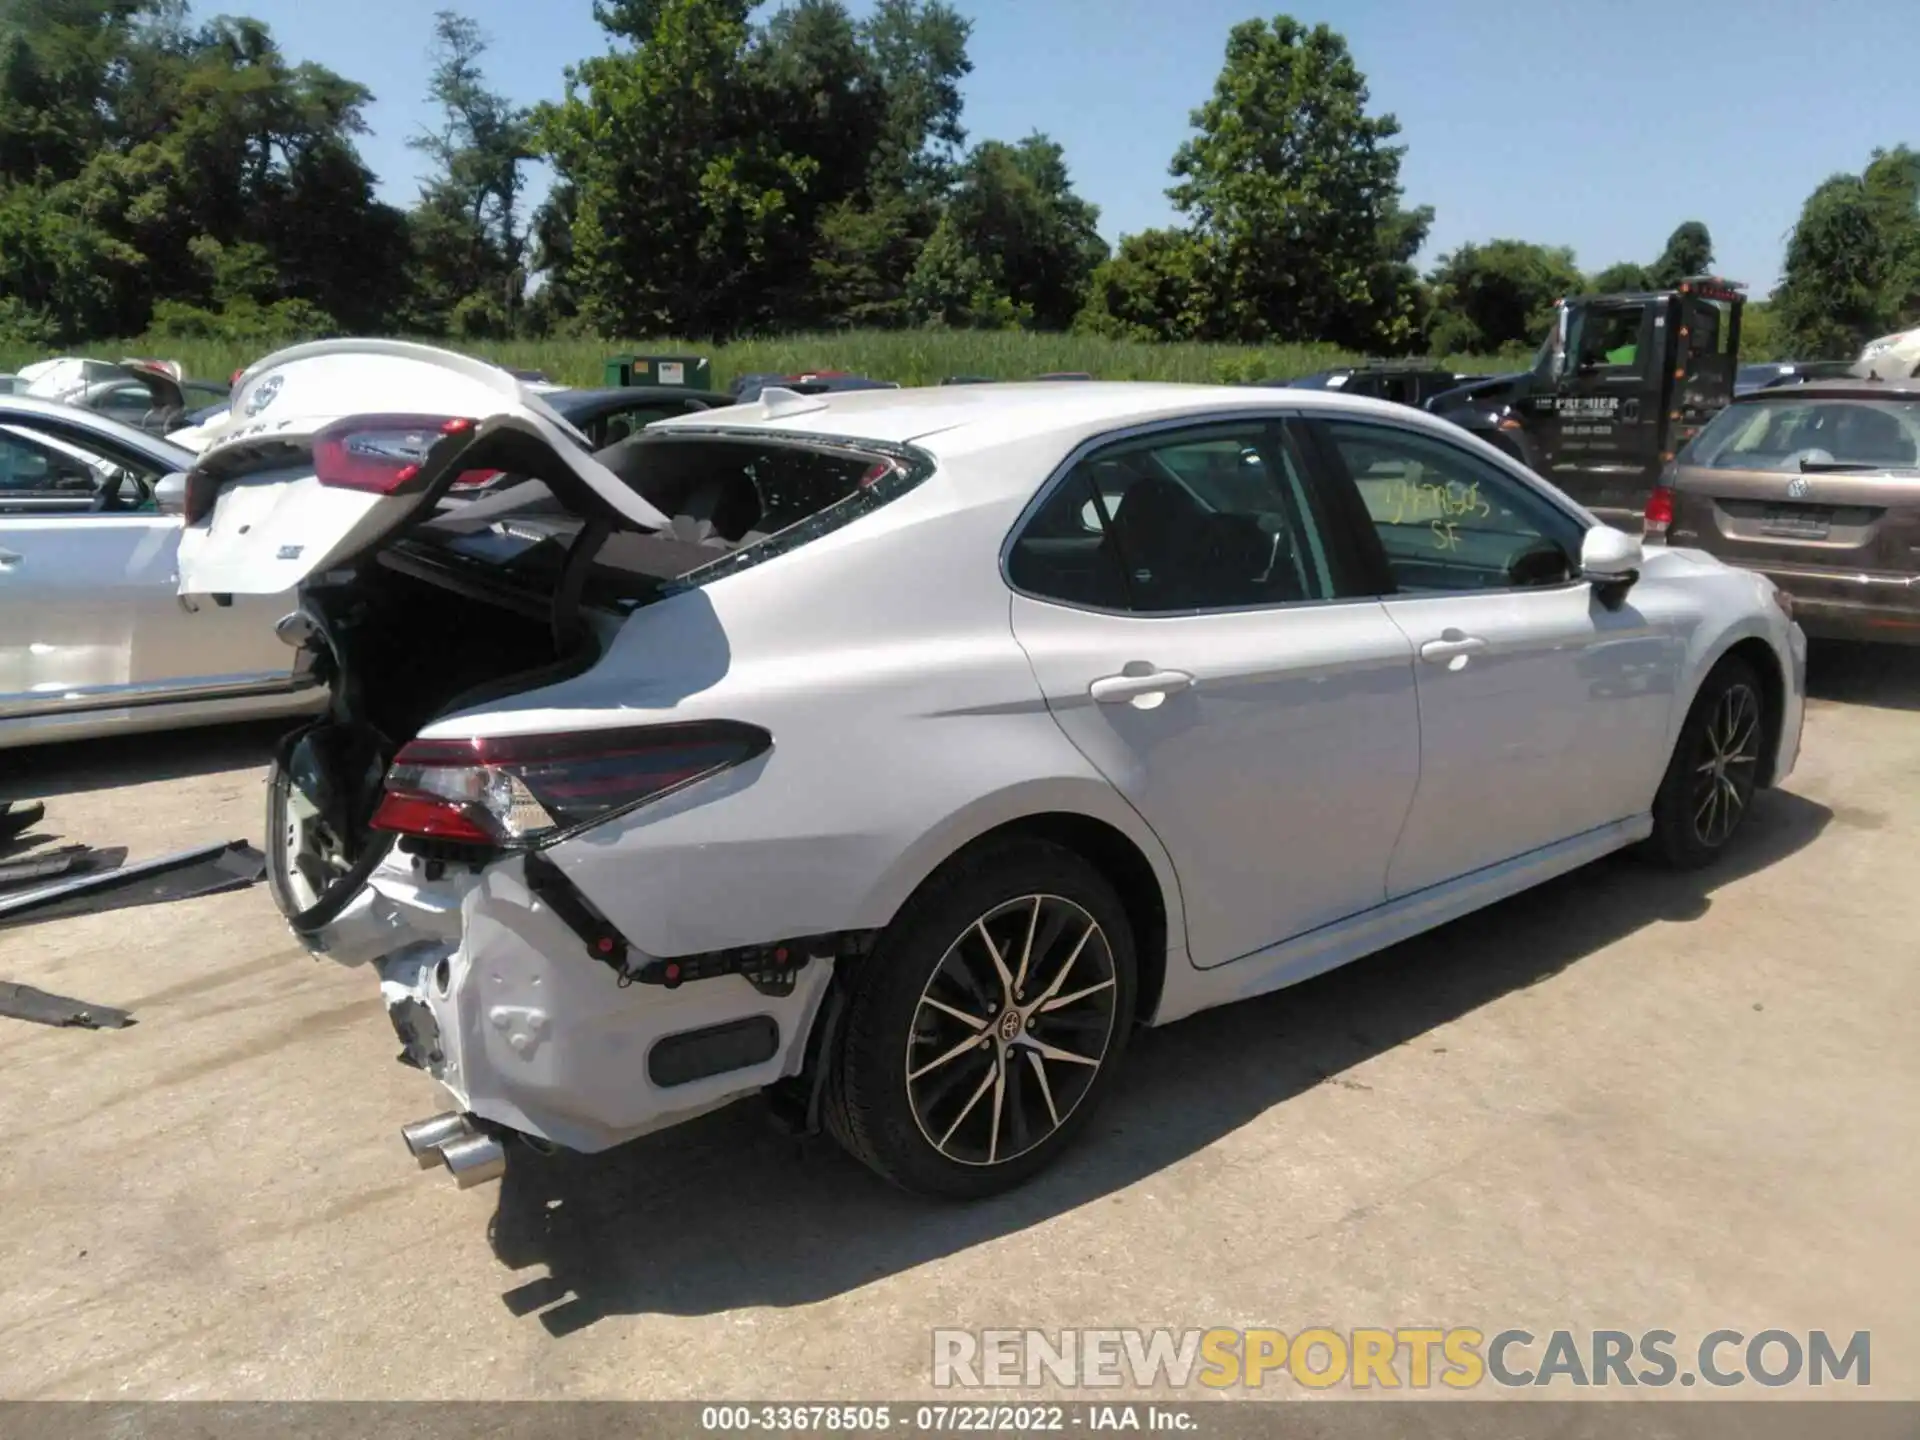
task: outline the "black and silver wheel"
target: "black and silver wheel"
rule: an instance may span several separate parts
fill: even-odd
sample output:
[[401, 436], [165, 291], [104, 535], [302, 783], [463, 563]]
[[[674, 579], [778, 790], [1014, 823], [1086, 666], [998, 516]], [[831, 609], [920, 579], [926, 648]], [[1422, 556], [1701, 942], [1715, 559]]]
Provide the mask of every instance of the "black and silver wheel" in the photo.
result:
[[1764, 695], [1753, 669], [1741, 659], [1730, 657], [1721, 662], [1705, 681], [1683, 728], [1653, 808], [1655, 827], [1648, 846], [1654, 856], [1679, 869], [1704, 865], [1721, 853], [1746, 821], [1757, 786], [1765, 740], [1769, 727]]
[[1119, 1062], [1134, 1015], [1135, 963], [1125, 911], [1101, 875], [1077, 855], [1049, 843], [1015, 842], [968, 858], [917, 896], [864, 963], [850, 1001], [834, 1096], [834, 1131], [862, 1161], [909, 1190], [969, 1198], [1009, 1188], [1049, 1162], [1093, 1111]]

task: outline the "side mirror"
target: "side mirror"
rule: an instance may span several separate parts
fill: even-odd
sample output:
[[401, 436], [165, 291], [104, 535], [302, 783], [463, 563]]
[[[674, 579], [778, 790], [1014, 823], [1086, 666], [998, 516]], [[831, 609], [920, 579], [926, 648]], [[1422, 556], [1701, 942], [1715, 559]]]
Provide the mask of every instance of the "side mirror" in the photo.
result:
[[160, 514], [167, 515], [184, 515], [188, 476], [182, 472], [171, 472], [155, 483], [152, 494], [152, 500]]
[[1609, 609], [1617, 609], [1624, 600], [1627, 590], [1638, 580], [1643, 559], [1643, 546], [1640, 538], [1601, 523], [1587, 530], [1583, 539], [1580, 558], [1581, 575], [1594, 585], [1595, 593]]
[[1563, 304], [1555, 308], [1555, 326], [1550, 366], [1551, 377], [1555, 379], [1563, 378], [1569, 371], [1569, 342], [1570, 318], [1568, 308]]

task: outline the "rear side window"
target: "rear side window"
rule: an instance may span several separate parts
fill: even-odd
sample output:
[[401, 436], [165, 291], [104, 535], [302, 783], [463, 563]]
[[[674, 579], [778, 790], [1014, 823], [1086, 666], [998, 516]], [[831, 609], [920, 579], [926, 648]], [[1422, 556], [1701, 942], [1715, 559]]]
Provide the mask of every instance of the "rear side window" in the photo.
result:
[[1076, 465], [1029, 520], [1009, 552], [1008, 579], [1023, 592], [1067, 603], [1146, 613], [1172, 613], [1245, 608], [1333, 598], [1334, 590], [1327, 549], [1298, 469], [1277, 425], [1254, 423], [1174, 431], [1118, 442], [1093, 452]]
[[1682, 453], [1681, 464], [1710, 468], [1797, 472], [1830, 465], [1913, 469], [1920, 454], [1920, 401], [1803, 398], [1731, 406], [1716, 416]]
[[1014, 587], [1034, 595], [1092, 608], [1120, 610], [1127, 607], [1127, 591], [1118, 553], [1108, 535], [1103, 509], [1105, 502], [1093, 483], [1092, 471], [1082, 465], [1057, 486], [1027, 524], [1008, 555], [1008, 576]]

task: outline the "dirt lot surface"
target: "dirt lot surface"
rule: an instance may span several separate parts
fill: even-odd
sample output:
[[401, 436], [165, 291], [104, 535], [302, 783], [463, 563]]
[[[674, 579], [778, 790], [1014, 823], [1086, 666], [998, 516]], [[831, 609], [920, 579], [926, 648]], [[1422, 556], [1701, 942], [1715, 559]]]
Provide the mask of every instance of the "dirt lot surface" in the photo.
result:
[[[400, 1064], [371, 976], [309, 959], [282, 929], [264, 889], [0, 930], [0, 978], [134, 1010], [139, 1023], [122, 1031], [57, 1030], [0, 1019], [0, 1397], [779, 1397], [820, 1399], [930, 1396], [932, 1326], [1438, 1326], [1672, 1329], [1686, 1346], [1715, 1328], [1872, 1331], [1872, 1395], [1920, 1399], [1920, 653], [1817, 650], [1802, 762], [1719, 869], [1681, 878], [1619, 857], [1305, 986], [1148, 1034], [1089, 1143], [1024, 1192], [967, 1209], [929, 1205], [889, 1190], [830, 1145], [784, 1139], [748, 1104], [597, 1158], [516, 1156], [502, 1184], [464, 1192], [406, 1159], [396, 1128], [437, 1108], [432, 1085]], [[148, 857], [201, 841], [260, 837], [265, 733], [227, 730], [0, 754], [0, 795], [48, 798], [47, 831]]]

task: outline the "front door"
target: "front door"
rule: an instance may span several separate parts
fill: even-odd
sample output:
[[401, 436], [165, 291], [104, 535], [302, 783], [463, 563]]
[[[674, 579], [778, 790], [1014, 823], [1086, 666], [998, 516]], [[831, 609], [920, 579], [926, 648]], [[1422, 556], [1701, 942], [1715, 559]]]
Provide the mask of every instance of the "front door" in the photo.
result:
[[1438, 437], [1381, 422], [1319, 421], [1317, 454], [1359, 493], [1385, 554], [1389, 587], [1383, 606], [1415, 652], [1421, 729], [1421, 769], [1417, 793], [1387, 875], [1388, 898], [1407, 894], [1646, 811], [1665, 760], [1665, 733], [1680, 658], [1672, 631], [1627, 604], [1609, 612], [1575, 574], [1583, 529], [1579, 521], [1518, 476]]
[[1620, 301], [1591, 304], [1575, 311], [1570, 328], [1567, 376], [1558, 387], [1529, 396], [1527, 426], [1542, 455], [1547, 479], [1608, 522], [1637, 532], [1647, 496], [1660, 470], [1661, 402], [1669, 343], [1665, 302]]
[[1014, 626], [1057, 722], [1086, 757], [1136, 808], [1167, 848], [1179, 877], [1194, 964], [1218, 965], [1382, 903], [1388, 861], [1418, 780], [1419, 736], [1411, 647], [1378, 600], [1352, 592], [1352, 561], [1332, 535], [1279, 422], [1258, 420], [1157, 429], [1090, 448], [1031, 516], [1009, 554]]

